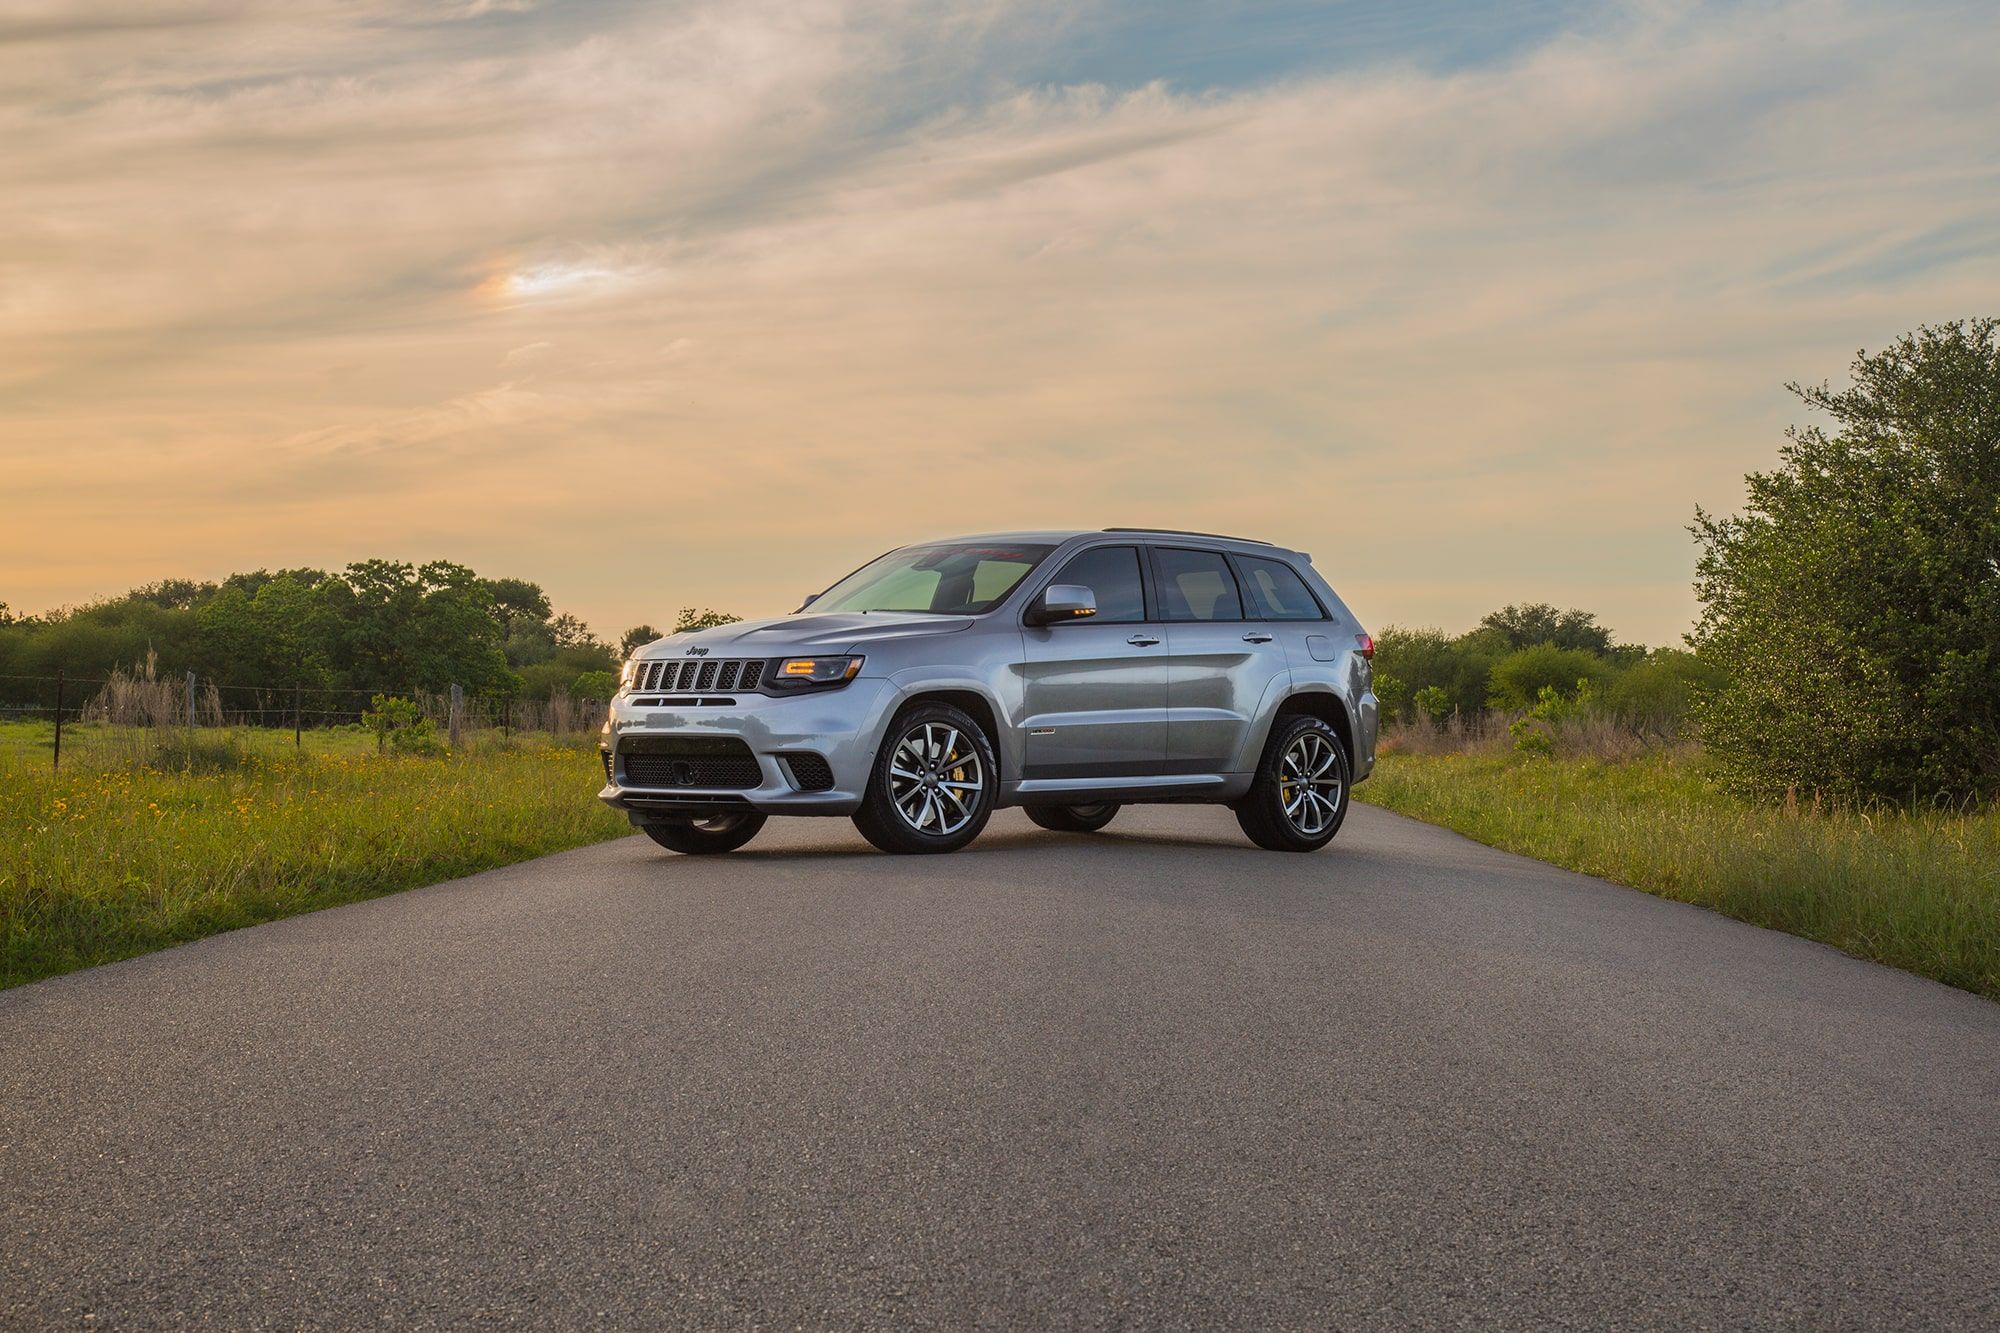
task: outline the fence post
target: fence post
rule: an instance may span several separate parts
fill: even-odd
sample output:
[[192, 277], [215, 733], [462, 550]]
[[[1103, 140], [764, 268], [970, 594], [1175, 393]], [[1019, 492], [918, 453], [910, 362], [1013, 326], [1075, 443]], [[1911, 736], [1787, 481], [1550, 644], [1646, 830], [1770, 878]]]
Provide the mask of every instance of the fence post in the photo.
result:
[[294, 698], [295, 752], [302, 748], [302, 685], [295, 681]]
[[461, 721], [463, 708], [463, 692], [460, 684], [454, 683], [450, 687], [450, 704], [448, 718], [448, 745], [454, 752], [460, 748]]
[[192, 765], [193, 745], [195, 718], [195, 687], [196, 677], [194, 671], [188, 671], [186, 675], [185, 696], [187, 735], [187, 762], [190, 769]]
[[64, 671], [58, 667], [56, 679], [56, 691], [54, 737], [52, 770], [59, 771], [62, 736], [62, 718], [64, 702]]

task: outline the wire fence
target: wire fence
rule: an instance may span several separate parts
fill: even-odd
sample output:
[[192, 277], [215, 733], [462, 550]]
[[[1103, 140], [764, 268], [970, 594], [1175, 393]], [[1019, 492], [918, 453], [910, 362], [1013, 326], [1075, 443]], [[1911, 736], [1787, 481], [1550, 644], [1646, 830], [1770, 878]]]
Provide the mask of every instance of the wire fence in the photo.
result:
[[[597, 736], [606, 715], [607, 703], [556, 691], [549, 699], [526, 699], [459, 688], [352, 689], [311, 685], [226, 685], [198, 676], [160, 677], [149, 667], [133, 672], [114, 671], [103, 677], [0, 675], [0, 760], [46, 762], [50, 769], [142, 763], [156, 766], [221, 767], [252, 753], [360, 753], [408, 748], [415, 734], [426, 747], [457, 752], [525, 742], [587, 745]], [[399, 699], [411, 706], [392, 718], [376, 711], [377, 699]]]

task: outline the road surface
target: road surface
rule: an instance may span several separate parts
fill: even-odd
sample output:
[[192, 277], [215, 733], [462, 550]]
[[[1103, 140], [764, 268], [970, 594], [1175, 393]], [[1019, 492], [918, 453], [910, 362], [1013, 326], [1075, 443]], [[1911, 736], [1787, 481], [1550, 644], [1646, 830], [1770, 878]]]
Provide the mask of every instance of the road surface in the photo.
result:
[[1806, 943], [1483, 848], [1444, 832], [1360, 806], [1333, 849], [1305, 857], [1252, 851], [1220, 809], [1131, 809], [1097, 837], [1042, 833], [1008, 812], [971, 851], [944, 858], [885, 858], [839, 821], [776, 821], [743, 853], [680, 859], [632, 838], [0, 993], [0, 1322], [10, 1326], [493, 1324], [1394, 1327], [1556, 1321], [1587, 1325], [2000, 1325], [2000, 1006]]

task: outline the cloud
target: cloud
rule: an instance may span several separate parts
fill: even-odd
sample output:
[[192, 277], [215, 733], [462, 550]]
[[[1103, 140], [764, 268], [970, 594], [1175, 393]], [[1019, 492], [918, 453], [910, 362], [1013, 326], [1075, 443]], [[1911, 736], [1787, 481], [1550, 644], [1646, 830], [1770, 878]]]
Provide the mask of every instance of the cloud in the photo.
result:
[[[362, 538], [437, 544], [540, 574], [608, 626], [684, 600], [764, 610], [895, 541], [1013, 524], [1147, 522], [1253, 531], [1313, 549], [1369, 619], [1460, 621], [1523, 596], [1585, 603], [1627, 632], [1665, 641], [1687, 620], [1685, 519], [1696, 501], [1726, 509], [1792, 409], [1779, 384], [1824, 375], [1912, 324], [1989, 309], [2000, 285], [2000, 83], [1990, 76], [2000, 21], [1980, 11], [1808, 3], [1749, 8], [1641, 3], [1488, 61], [1440, 69], [1398, 60], [1207, 87], [1036, 80], [1024, 30], [1084, 12], [971, 1], [954, 5], [744, 3], [463, 13], [441, 26], [415, 8], [243, 6], [186, 42], [101, 31], [62, 40], [86, 77], [68, 93], [0, 97], [0, 174], [17, 183], [0, 240], [0, 456], [50, 528], [87, 536], [64, 493], [78, 466], [180, 501], [139, 550], [177, 552], [178, 570], [349, 558]], [[664, 565], [600, 559], [605, 547], [640, 548], [669, 526], [684, 550], [731, 554]], [[52, 571], [7, 597], [18, 606], [86, 595]], [[776, 523], [786, 544], [741, 540]]]

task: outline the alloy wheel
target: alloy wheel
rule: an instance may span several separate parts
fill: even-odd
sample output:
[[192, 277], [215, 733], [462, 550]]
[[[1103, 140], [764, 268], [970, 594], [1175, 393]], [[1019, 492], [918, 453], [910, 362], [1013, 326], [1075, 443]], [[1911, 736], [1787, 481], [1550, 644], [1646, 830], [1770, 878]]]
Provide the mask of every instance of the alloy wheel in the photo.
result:
[[980, 753], [968, 735], [947, 723], [932, 721], [918, 724], [902, 737], [891, 756], [888, 772], [891, 801], [905, 825], [927, 836], [942, 837], [957, 833], [973, 820], [980, 808], [986, 777]]
[[1286, 750], [1279, 767], [1279, 793], [1287, 821], [1301, 834], [1314, 837], [1327, 829], [1340, 812], [1344, 783], [1334, 742], [1317, 731], [1307, 731], [1300, 734]]

